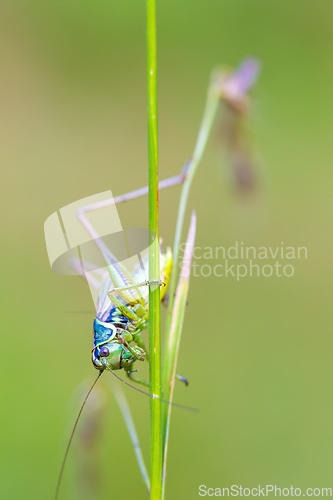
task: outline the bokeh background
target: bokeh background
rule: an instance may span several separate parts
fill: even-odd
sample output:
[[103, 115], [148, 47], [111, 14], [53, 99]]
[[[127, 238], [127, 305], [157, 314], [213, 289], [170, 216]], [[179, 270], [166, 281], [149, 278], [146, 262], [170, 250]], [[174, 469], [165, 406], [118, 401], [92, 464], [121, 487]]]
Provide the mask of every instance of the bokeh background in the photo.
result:
[[[192, 151], [201, 117], [210, 70], [219, 62], [235, 67], [244, 56], [255, 55], [262, 61], [262, 73], [253, 93], [252, 133], [255, 141], [256, 188], [245, 196], [239, 192], [221, 150], [219, 120], [192, 188], [188, 207], [197, 209], [197, 246], [232, 246], [236, 240], [255, 246], [273, 245], [307, 246], [309, 259], [296, 262], [293, 278], [248, 278], [238, 282], [233, 278], [192, 278], [178, 370], [190, 379], [190, 387], [177, 386], [175, 400], [201, 409], [198, 415], [174, 409], [171, 429], [167, 498], [195, 500], [200, 484], [212, 487], [275, 485], [282, 487], [332, 487], [333, 400], [332, 335], [332, 96], [332, 3], [322, 0], [180, 1], [158, 2], [158, 60], [160, 156], [160, 178], [176, 175]], [[2, 211], [1, 376], [1, 448], [0, 485], [1, 499], [52, 499], [69, 432], [85, 391], [96, 375], [90, 360], [93, 306], [87, 285], [79, 278], [57, 275], [51, 272], [45, 247], [43, 225], [50, 214], [73, 201], [111, 188], [114, 196], [142, 186], [147, 183], [145, 32], [145, 2], [111, 0], [46, 2], [17, 0], [2, 2], [0, 20], [1, 59], [0, 118]], [[82, 420], [67, 467], [60, 498], [88, 500], [147, 498], [127, 432], [106, 380], [101, 381]], [[161, 232], [165, 243], [172, 244], [180, 189], [161, 193]], [[146, 456], [149, 448], [149, 401], [128, 389], [128, 396]], [[147, 199], [140, 199], [118, 209], [124, 227], [144, 227], [147, 223]]]

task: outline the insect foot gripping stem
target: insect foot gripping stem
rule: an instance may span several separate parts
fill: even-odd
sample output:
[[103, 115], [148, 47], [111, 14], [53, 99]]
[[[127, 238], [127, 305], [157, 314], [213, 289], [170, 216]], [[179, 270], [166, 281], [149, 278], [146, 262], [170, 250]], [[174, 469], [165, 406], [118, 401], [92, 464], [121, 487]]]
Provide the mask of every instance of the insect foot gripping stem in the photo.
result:
[[146, 284], [151, 286], [154, 285], [164, 287], [166, 287], [166, 283], [162, 281], [157, 279], [158, 280], [150, 280], [146, 282]]

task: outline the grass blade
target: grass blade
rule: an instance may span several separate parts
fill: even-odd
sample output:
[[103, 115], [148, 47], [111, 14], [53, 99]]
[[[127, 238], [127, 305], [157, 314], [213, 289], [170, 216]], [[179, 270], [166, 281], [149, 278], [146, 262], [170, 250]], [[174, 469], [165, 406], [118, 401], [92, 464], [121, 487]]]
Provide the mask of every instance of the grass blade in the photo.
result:
[[236, 70], [230, 73], [225, 71], [217, 70], [213, 71], [211, 77], [207, 95], [205, 107], [193, 154], [186, 167], [186, 178], [183, 184], [180, 200], [177, 219], [173, 252], [173, 269], [168, 292], [170, 297], [169, 302], [166, 329], [167, 340], [170, 329], [177, 278], [177, 274], [180, 244], [182, 235], [187, 203], [192, 182], [198, 167], [202, 159], [212, 128], [221, 101], [227, 106], [236, 112], [242, 113], [246, 107], [247, 101], [247, 94], [256, 81], [260, 70], [260, 63], [255, 59], [251, 58], [243, 61]]
[[169, 288], [169, 300], [166, 333], [168, 339], [173, 311], [173, 305], [176, 287], [177, 274], [179, 254], [179, 249], [183, 230], [186, 208], [190, 190], [193, 179], [204, 153], [208, 140], [220, 102], [220, 93], [216, 84], [217, 76], [213, 74], [207, 95], [205, 108], [192, 158], [189, 161], [186, 168], [187, 175], [182, 187], [177, 219], [173, 252], [173, 268]]
[[[163, 397], [170, 402], [172, 401], [180, 342], [184, 319], [188, 293], [192, 258], [196, 231], [196, 216], [193, 210], [190, 224], [181, 271], [175, 298], [172, 316], [171, 327], [166, 348], [165, 363], [163, 369]], [[163, 494], [162, 498], [164, 498], [166, 470], [167, 453], [170, 422], [171, 410], [171, 405], [163, 406], [162, 435], [164, 446], [163, 473]]]
[[124, 392], [121, 387], [117, 384], [112, 384], [112, 391], [116, 399], [126, 425], [134, 450], [140, 471], [147, 488], [148, 494], [150, 490], [150, 482], [148, 473], [145, 464], [139, 441], [130, 409], [126, 398]]

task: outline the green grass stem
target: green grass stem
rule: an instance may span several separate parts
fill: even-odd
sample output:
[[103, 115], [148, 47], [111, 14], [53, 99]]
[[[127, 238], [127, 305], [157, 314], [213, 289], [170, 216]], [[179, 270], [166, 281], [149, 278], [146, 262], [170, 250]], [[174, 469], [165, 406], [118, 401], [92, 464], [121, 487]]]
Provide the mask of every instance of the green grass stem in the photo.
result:
[[[149, 202], [149, 230], [155, 234], [150, 240], [149, 253], [149, 280], [156, 280], [160, 278], [159, 223], [158, 180], [158, 142], [157, 107], [157, 86], [156, 35], [156, 0], [147, 0], [147, 79], [148, 101], [148, 147], [149, 169], [149, 188], [148, 192]], [[161, 346], [160, 323], [160, 286], [149, 288], [149, 365], [150, 391], [153, 396], [161, 398]], [[150, 405], [150, 473], [151, 481], [150, 500], [161, 500], [162, 494], [162, 465], [163, 455], [161, 427], [162, 423], [161, 402], [152, 398]]]

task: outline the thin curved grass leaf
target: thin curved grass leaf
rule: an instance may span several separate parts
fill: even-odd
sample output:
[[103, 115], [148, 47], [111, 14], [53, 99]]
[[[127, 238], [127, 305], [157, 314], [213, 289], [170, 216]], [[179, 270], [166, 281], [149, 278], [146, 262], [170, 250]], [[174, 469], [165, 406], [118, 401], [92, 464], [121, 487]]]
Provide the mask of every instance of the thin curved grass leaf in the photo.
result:
[[119, 384], [113, 384], [111, 389], [114, 396], [117, 402], [123, 417], [133, 446], [137, 461], [142, 477], [146, 485], [148, 493], [149, 495], [150, 489], [150, 481], [148, 473], [145, 464], [139, 440], [134, 423], [130, 409], [124, 392], [120, 386], [119, 388]]
[[[183, 326], [188, 293], [192, 259], [196, 232], [196, 216], [193, 210], [191, 217], [191, 221], [186, 243], [185, 251], [173, 307], [171, 326], [166, 348], [165, 364], [163, 368], [163, 398], [172, 402], [176, 372], [181, 335]], [[165, 405], [163, 409], [162, 420], [162, 436], [164, 448], [163, 473], [163, 499], [164, 497], [167, 453], [169, 432], [171, 411], [171, 405]]]

